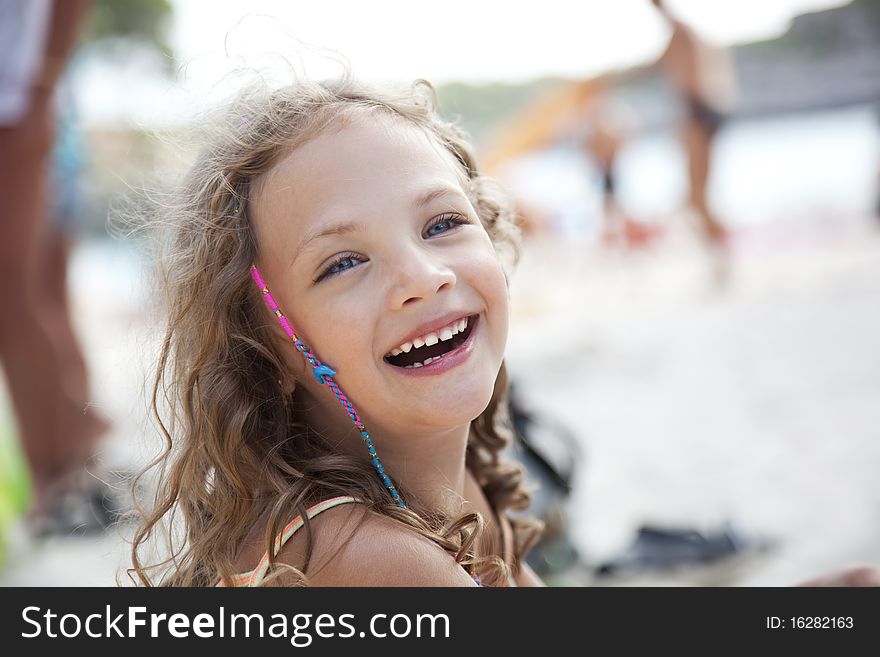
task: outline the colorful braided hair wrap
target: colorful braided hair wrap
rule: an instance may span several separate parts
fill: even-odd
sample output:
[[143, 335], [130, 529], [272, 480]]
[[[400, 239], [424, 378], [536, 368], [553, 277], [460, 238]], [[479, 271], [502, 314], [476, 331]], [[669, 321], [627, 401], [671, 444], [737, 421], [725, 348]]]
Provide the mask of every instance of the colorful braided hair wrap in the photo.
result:
[[372, 464], [396, 505], [401, 508], [406, 508], [404, 503], [393, 482], [386, 472], [378, 456], [369, 433], [355, 408], [333, 379], [336, 373], [332, 368], [321, 362], [299, 338], [275, 301], [256, 265], [252, 264], [250, 270], [251, 276], [261, 292], [266, 305], [275, 316], [294, 347], [302, 354], [312, 369], [313, 375], [318, 382], [329, 387], [348, 415], [354, 425], [358, 430], [370, 456]]

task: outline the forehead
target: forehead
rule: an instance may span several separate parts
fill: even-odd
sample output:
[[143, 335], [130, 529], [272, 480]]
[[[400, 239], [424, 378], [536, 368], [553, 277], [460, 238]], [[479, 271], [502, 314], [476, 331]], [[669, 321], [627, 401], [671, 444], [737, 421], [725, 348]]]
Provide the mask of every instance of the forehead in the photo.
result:
[[454, 156], [430, 133], [401, 119], [372, 113], [356, 118], [348, 124], [335, 126], [292, 150], [256, 182], [254, 204], [256, 229], [261, 243], [279, 237], [279, 232], [287, 233], [336, 218], [382, 211], [401, 201], [410, 202], [413, 196], [431, 188], [451, 187], [464, 193], [465, 174]]

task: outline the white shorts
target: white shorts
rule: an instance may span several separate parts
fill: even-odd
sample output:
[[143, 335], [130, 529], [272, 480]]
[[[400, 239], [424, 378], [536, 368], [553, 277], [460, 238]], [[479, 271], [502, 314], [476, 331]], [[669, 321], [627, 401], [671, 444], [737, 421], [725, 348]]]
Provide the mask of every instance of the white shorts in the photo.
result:
[[26, 114], [28, 109], [32, 80], [41, 68], [52, 6], [50, 0], [0, 0], [0, 127], [17, 124]]

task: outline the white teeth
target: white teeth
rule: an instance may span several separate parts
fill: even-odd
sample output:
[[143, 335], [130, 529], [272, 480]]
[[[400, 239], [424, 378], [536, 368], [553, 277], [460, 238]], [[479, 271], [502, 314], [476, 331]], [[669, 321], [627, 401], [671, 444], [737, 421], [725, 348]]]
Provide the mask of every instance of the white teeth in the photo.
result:
[[418, 368], [426, 366], [443, 358], [443, 355], [435, 357], [430, 357], [426, 358], [423, 362], [419, 362], [409, 365], [404, 366], [404, 369], [409, 369]]
[[436, 344], [440, 341], [446, 341], [466, 329], [468, 324], [468, 318], [466, 317], [439, 330], [439, 331], [415, 338], [410, 342], [404, 343], [391, 350], [389, 356], [396, 356], [402, 353], [408, 353], [414, 348], [418, 349], [424, 346], [431, 346]]

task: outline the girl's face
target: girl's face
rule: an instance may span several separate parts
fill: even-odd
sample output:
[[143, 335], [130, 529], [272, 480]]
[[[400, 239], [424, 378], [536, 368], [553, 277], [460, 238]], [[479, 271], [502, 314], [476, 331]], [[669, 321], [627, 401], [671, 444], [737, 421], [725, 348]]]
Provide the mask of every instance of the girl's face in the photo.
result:
[[[471, 421], [487, 407], [502, 359], [508, 328], [508, 292], [505, 277], [493, 246], [463, 189], [464, 175], [451, 154], [424, 131], [389, 117], [370, 115], [339, 130], [325, 133], [297, 148], [258, 181], [253, 217], [260, 251], [259, 266], [276, 300], [302, 340], [337, 373], [335, 379], [370, 426], [411, 434], [453, 428]], [[306, 371], [304, 358], [289, 345], [288, 361], [330, 417], [348, 420], [338, 402]]]

